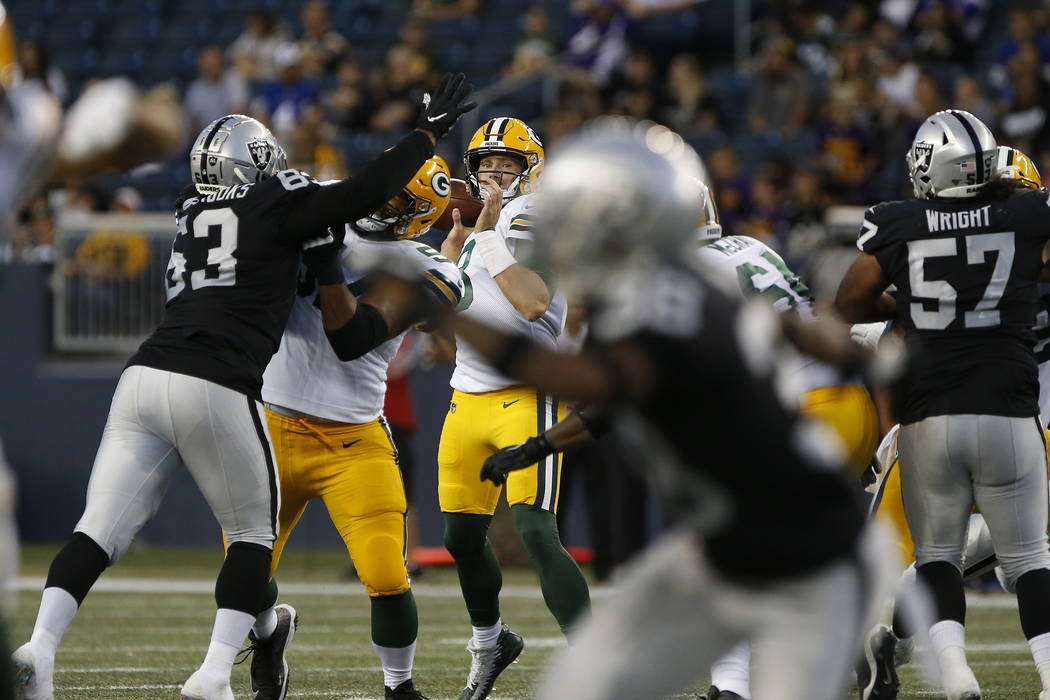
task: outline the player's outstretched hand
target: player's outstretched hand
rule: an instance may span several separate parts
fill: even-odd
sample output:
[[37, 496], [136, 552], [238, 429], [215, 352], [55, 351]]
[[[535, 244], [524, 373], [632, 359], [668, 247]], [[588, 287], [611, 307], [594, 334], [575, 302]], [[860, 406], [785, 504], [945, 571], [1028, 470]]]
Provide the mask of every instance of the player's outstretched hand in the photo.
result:
[[302, 250], [302, 261], [314, 276], [318, 285], [324, 285], [345, 284], [345, 278], [341, 264], [341, 259], [344, 246], [341, 239], [329, 233], [325, 236], [303, 242]]
[[500, 449], [486, 459], [481, 470], [480, 477], [482, 481], [488, 480], [497, 485], [505, 484], [508, 472], [527, 468], [553, 453], [553, 449], [545, 436], [541, 434], [515, 446]]
[[425, 93], [423, 99], [423, 108], [417, 125], [419, 129], [431, 132], [437, 140], [447, 134], [462, 115], [474, 109], [477, 105], [473, 102], [464, 103], [473, 90], [473, 85], [465, 82], [465, 76], [462, 72], [455, 75], [447, 72], [434, 94]]

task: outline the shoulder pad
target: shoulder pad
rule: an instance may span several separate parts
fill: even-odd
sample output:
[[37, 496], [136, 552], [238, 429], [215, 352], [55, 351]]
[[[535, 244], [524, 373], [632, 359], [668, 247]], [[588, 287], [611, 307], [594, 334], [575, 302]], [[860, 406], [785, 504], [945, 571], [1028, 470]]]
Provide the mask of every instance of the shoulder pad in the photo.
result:
[[906, 201], [902, 200], [882, 203], [871, 207], [865, 212], [856, 246], [861, 252], [872, 254], [890, 244], [894, 238], [891, 232], [893, 228], [893, 222], [905, 217], [916, 210], [917, 200]]

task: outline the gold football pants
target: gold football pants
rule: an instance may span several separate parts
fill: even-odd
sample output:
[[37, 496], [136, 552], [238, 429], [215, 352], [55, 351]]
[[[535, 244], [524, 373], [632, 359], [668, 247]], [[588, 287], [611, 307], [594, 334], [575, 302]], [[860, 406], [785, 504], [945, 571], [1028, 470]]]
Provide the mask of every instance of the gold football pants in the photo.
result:
[[271, 573], [276, 572], [284, 546], [310, 500], [321, 499], [345, 544], [357, 571], [370, 596], [394, 595], [407, 591], [409, 586], [405, 563], [405, 524], [406, 498], [397, 461], [397, 453], [384, 420], [380, 418], [366, 424], [348, 424], [305, 418], [291, 418], [267, 410], [267, 417], [280, 477], [281, 501], [278, 538], [274, 546]]
[[877, 411], [866, 387], [862, 385], [845, 385], [845, 386], [817, 388], [803, 394], [801, 398], [801, 409], [804, 414], [831, 427], [839, 437], [845, 450], [850, 477], [858, 478], [869, 465], [879, 444], [879, 425]]
[[[438, 485], [440, 510], [447, 513], [493, 514], [502, 488], [479, 478], [484, 460], [498, 449], [519, 444], [530, 437], [542, 433], [565, 416], [565, 406], [555, 398], [527, 387], [517, 386], [491, 392], [473, 393], [454, 391], [442, 431], [438, 453]], [[511, 472], [507, 479], [507, 500], [510, 505], [530, 504], [552, 512], [557, 510], [560, 479], [561, 455], [555, 454], [525, 469]]]

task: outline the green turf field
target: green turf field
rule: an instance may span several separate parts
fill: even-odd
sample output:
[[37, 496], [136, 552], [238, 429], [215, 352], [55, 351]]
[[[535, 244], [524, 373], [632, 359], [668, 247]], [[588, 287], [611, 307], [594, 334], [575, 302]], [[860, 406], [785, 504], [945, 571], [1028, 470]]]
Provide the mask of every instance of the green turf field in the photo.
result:
[[[221, 551], [167, 550], [133, 551], [114, 569], [105, 574], [66, 636], [55, 666], [57, 700], [176, 698], [181, 683], [199, 663], [206, 648], [214, 612], [211, 586], [221, 560]], [[286, 584], [282, 600], [298, 608], [302, 621], [290, 657], [293, 673], [290, 698], [382, 698], [382, 678], [370, 645], [368, 604], [360, 585], [339, 582], [345, 567], [345, 552], [293, 549], [285, 554], [280, 580]], [[470, 658], [463, 648], [470, 631], [453, 569], [434, 569], [414, 585], [420, 612], [420, 632], [415, 679], [419, 688], [433, 699], [455, 698], [465, 678]], [[1013, 599], [1003, 596], [972, 597], [968, 629], [971, 662], [988, 700], [1033, 699], [1038, 695], [1038, 680], [1018, 625]], [[549, 654], [564, 642], [544, 605], [530, 570], [506, 571], [503, 618], [526, 638], [526, 652], [499, 680], [492, 698], [525, 698]], [[15, 645], [29, 637], [43, 575], [55, 547], [30, 547], [24, 552], [19, 614], [14, 630]], [[919, 681], [913, 668], [904, 669], [902, 699], [943, 697]], [[235, 668], [234, 687], [238, 698], [249, 698], [247, 664]]]

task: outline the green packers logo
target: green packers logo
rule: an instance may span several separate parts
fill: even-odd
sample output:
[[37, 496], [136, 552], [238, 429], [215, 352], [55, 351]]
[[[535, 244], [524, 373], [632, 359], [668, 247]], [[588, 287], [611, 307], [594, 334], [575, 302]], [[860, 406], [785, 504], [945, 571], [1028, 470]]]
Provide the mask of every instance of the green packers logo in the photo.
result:
[[430, 184], [432, 188], [439, 196], [444, 197], [449, 195], [451, 190], [451, 182], [446, 172], [440, 171], [433, 176]]

